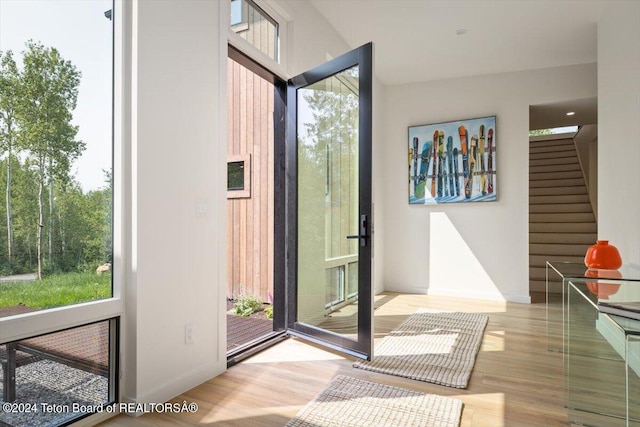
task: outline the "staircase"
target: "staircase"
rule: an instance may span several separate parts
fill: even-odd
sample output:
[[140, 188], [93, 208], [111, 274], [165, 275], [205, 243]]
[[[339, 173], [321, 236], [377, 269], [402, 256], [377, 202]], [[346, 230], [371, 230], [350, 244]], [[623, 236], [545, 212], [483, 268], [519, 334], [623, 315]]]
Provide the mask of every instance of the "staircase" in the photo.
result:
[[[530, 291], [545, 291], [545, 269], [546, 261], [564, 261], [583, 262], [587, 248], [596, 242], [597, 234], [597, 226], [573, 139], [565, 139], [530, 142], [529, 183], [529, 237]], [[558, 278], [554, 276], [550, 291], [561, 292]]]

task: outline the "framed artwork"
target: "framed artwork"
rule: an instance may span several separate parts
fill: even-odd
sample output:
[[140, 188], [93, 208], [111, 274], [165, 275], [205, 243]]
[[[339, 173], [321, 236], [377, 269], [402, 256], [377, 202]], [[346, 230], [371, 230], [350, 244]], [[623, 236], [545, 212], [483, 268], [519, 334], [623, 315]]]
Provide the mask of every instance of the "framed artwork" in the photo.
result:
[[497, 201], [496, 134], [496, 115], [487, 117], [408, 127], [408, 166], [409, 204], [435, 204], [439, 203]]

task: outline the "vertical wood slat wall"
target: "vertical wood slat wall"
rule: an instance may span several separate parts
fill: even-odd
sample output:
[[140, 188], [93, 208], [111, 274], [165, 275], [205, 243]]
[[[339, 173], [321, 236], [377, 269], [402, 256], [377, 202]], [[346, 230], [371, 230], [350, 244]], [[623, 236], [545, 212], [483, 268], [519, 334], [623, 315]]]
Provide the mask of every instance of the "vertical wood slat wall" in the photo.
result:
[[234, 299], [241, 296], [256, 296], [264, 302], [269, 302], [269, 295], [273, 293], [273, 245], [274, 139], [273, 134], [274, 86], [234, 61], [228, 58], [228, 92], [229, 122], [228, 155], [251, 154], [251, 198], [227, 199], [227, 298]]
[[239, 35], [263, 53], [276, 61], [276, 32], [277, 30], [275, 26], [257, 11], [252, 7], [248, 7], [247, 27], [237, 32]]

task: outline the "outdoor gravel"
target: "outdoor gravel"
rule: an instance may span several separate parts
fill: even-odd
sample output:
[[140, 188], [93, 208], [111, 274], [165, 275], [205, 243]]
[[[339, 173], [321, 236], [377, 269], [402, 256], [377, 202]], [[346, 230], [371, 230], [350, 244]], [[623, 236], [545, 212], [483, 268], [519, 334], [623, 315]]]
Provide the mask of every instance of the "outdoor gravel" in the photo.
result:
[[[36, 412], [0, 412], [0, 426], [8, 425], [14, 427], [34, 427], [55, 426], [77, 416], [83, 414], [73, 412], [73, 403], [88, 406], [96, 406], [108, 401], [108, 382], [107, 378], [69, 367], [65, 365], [46, 360], [42, 360], [16, 369], [16, 404], [28, 404], [29, 408]], [[2, 389], [2, 379], [4, 374], [0, 368], [0, 392]], [[52, 413], [45, 412], [52, 409]]]

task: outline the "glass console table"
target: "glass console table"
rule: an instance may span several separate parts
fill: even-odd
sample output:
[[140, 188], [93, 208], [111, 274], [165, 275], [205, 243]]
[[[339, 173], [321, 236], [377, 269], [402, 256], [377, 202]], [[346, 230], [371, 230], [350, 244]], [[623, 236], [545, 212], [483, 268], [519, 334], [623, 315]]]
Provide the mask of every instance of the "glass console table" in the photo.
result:
[[556, 276], [561, 279], [562, 287], [563, 303], [569, 281], [573, 281], [574, 283], [598, 280], [618, 280], [625, 281], [640, 282], [640, 266], [636, 266], [631, 264], [622, 266], [616, 270], [589, 270], [583, 263], [554, 261], [546, 261], [546, 284], [545, 288], [546, 294], [546, 302], [548, 303], [550, 288], [550, 277]]
[[640, 282], [620, 280], [595, 281], [585, 282], [580, 277], [577, 281], [569, 280], [566, 291], [565, 380], [565, 395], [570, 423], [591, 426], [614, 427], [640, 427], [640, 321], [618, 316], [602, 313], [598, 309], [598, 301], [623, 302], [640, 301]]
[[[559, 351], [564, 352], [565, 333], [566, 321], [566, 297], [570, 280], [574, 283], [595, 282], [603, 280], [613, 280], [629, 282], [638, 282], [640, 285], [640, 266], [630, 265], [624, 265], [617, 270], [590, 270], [582, 263], [575, 262], [547, 261], [545, 275], [545, 293], [547, 329], [547, 337], [555, 335], [560, 338], [555, 343], [548, 339], [548, 349], [552, 351]], [[554, 278], [561, 281], [562, 308], [560, 318], [550, 318], [549, 302], [550, 286]]]

